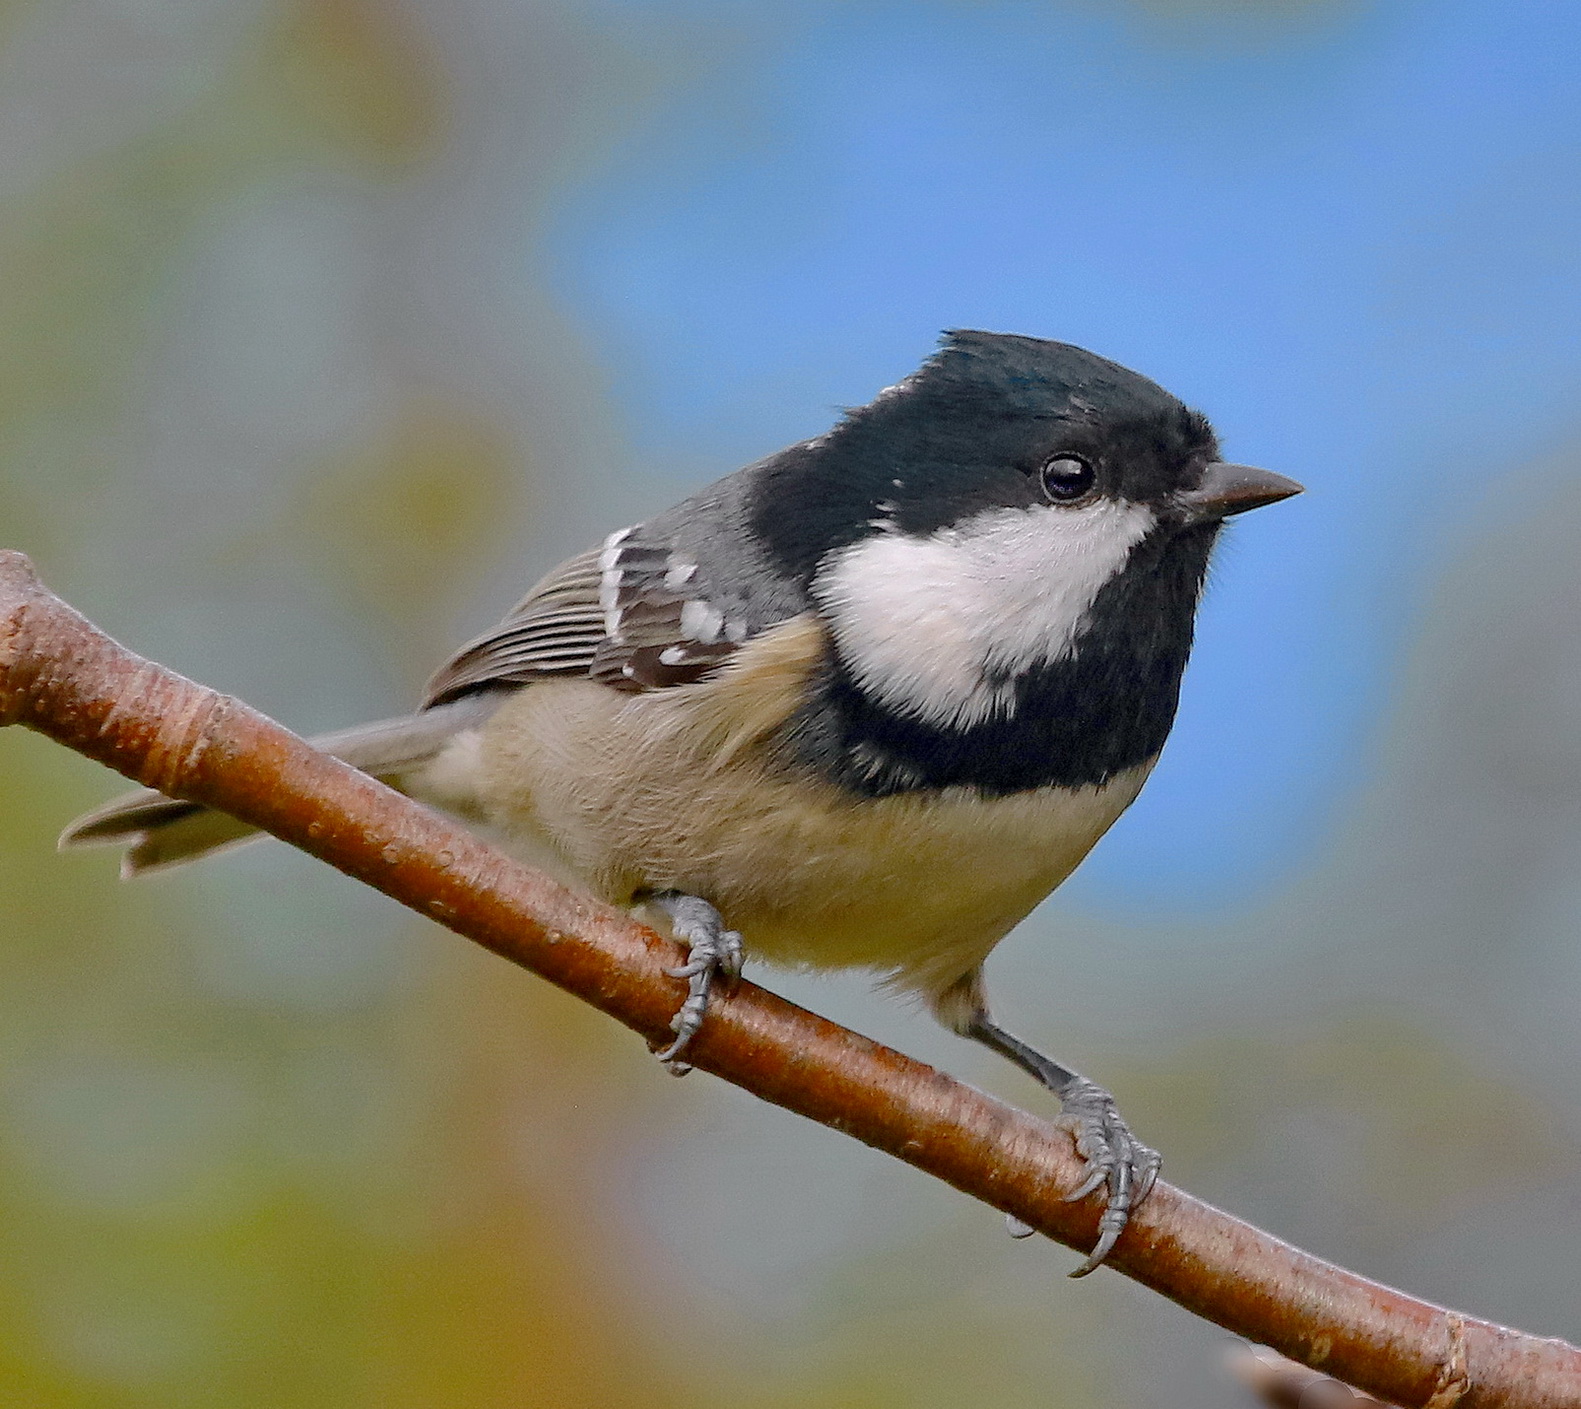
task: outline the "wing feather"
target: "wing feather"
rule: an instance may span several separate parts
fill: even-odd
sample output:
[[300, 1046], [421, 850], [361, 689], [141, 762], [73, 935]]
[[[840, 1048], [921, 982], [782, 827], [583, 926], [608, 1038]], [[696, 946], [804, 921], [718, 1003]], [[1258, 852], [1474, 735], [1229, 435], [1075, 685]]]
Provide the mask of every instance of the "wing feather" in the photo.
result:
[[704, 572], [663, 537], [639, 525], [614, 533], [599, 547], [567, 561], [537, 584], [500, 624], [463, 646], [428, 682], [423, 705], [427, 707], [488, 686], [524, 684], [552, 676], [581, 675], [622, 690], [649, 690], [696, 682], [717, 670], [752, 634], [742, 614], [729, 612], [712, 600]]

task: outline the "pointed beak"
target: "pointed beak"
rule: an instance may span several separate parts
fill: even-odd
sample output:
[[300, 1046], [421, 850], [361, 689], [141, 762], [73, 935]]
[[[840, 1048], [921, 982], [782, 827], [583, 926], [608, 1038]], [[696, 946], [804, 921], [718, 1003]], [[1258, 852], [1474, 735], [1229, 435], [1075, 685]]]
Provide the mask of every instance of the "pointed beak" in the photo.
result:
[[1190, 524], [1216, 521], [1285, 499], [1303, 491], [1303, 486], [1296, 481], [1264, 469], [1223, 462], [1212, 462], [1206, 466], [1199, 487], [1178, 497]]

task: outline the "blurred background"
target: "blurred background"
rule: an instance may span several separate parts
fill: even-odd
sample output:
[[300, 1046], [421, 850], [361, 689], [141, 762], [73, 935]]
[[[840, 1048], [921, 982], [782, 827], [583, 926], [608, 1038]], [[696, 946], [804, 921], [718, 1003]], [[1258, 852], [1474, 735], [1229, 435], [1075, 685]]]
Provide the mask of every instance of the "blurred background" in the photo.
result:
[[[911, 369], [950, 325], [1074, 340], [1146, 372], [1213, 416], [1229, 454], [1301, 478], [1308, 495], [1236, 525], [1220, 558], [1177, 731], [1151, 786], [1079, 876], [999, 950], [988, 970], [1003, 1020], [1107, 1084], [1178, 1183], [1319, 1253], [1471, 1312], [1581, 1339], [1581, 336], [1581, 6], [1544, 0], [12, 0], [0, 6], [0, 541], [31, 553], [51, 585], [125, 642], [310, 732], [406, 708], [431, 667], [556, 561], [733, 467], [811, 433]], [[1110, 1273], [1069, 1284], [1070, 1252], [1006, 1239], [998, 1216], [898, 1165], [709, 1080], [670, 1081], [634, 1038], [521, 973], [274, 843], [125, 888], [108, 854], [55, 855], [56, 831], [119, 781], [36, 736], [5, 732], [0, 757], [0, 1404], [23, 1406], [540, 1406], [1211, 1409], [1233, 1402], [1216, 1332]], [[1029, 1084], [863, 982], [756, 973], [781, 991], [1036, 1110]]]

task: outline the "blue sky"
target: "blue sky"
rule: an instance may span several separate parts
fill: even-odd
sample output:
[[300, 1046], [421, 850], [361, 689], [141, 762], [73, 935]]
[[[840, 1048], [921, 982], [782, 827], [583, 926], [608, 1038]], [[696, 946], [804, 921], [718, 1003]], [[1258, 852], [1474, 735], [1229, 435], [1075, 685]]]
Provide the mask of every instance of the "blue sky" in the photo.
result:
[[628, 5], [634, 39], [713, 25], [692, 77], [564, 205], [549, 243], [556, 291], [610, 368], [635, 464], [681, 490], [818, 429], [915, 365], [944, 326], [977, 326], [1074, 340], [1145, 371], [1211, 415], [1230, 454], [1301, 478], [1311, 494], [1237, 524], [1218, 568], [1176, 734], [1148, 791], [1071, 886], [1079, 903], [1158, 910], [1235, 906], [1311, 864], [1373, 768], [1401, 658], [1449, 545], [1508, 504], [1535, 460], [1576, 438], [1581, 359], [1581, 6], [1449, 2], [1310, 8], [1290, 22], [1160, 21], [1126, 6], [997, 3], [695, 8]]

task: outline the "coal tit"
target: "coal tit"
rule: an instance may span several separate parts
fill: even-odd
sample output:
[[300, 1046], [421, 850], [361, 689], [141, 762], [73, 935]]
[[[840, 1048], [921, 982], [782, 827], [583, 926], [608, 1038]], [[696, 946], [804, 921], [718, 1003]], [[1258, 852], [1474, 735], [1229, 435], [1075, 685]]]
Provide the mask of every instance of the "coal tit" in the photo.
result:
[[[498, 625], [463, 648], [434, 675], [418, 713], [320, 738], [320, 746], [423, 800], [493, 824], [544, 866], [613, 903], [641, 908], [689, 947], [689, 993], [662, 1059], [676, 1068], [705, 1015], [711, 986], [737, 975], [744, 952], [780, 964], [868, 969], [925, 998], [942, 1023], [1008, 1057], [1056, 1094], [1087, 1173], [1077, 1197], [1107, 1188], [1100, 1240], [1081, 1273], [1100, 1263], [1155, 1179], [1160, 1158], [1133, 1137], [1107, 1092], [1007, 1033], [989, 1018], [982, 969], [991, 948], [1072, 871], [1143, 787], [1170, 730], [1210, 553], [1225, 517], [1298, 493], [1291, 479], [1222, 461], [1207, 421], [1149, 380], [1070, 344], [958, 330], [919, 370], [822, 434], [736, 472], [648, 521], [622, 529], [550, 573]], [[127, 876], [191, 859], [249, 835], [238, 821], [144, 792], [74, 822], [62, 843], [123, 842]]]

